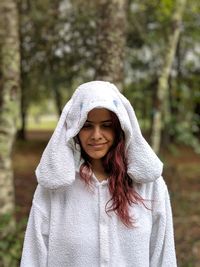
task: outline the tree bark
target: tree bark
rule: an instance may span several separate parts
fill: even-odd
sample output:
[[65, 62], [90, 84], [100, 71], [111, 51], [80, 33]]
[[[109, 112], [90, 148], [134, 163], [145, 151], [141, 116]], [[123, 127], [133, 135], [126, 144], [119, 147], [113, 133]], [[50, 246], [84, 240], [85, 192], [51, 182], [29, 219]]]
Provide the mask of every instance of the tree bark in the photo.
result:
[[106, 80], [115, 83], [120, 88], [123, 82], [124, 76], [124, 60], [126, 37], [126, 11], [127, 5], [126, 0], [109, 0], [111, 1], [103, 0], [97, 0], [96, 4], [97, 12], [97, 40], [96, 49], [95, 68], [96, 72], [95, 79]]
[[[186, 4], [186, 0], [176, 0], [174, 13], [172, 19], [172, 30], [170, 35], [168, 39], [168, 43], [166, 49], [163, 67], [161, 71], [161, 74], [158, 81], [157, 96], [156, 106], [155, 107], [153, 119], [152, 133], [151, 137], [152, 147], [157, 154], [160, 149], [161, 137], [161, 133], [163, 125], [163, 117], [164, 111], [168, 110], [168, 81], [171, 69], [175, 55], [176, 50], [180, 34], [182, 18], [183, 12]], [[169, 119], [168, 114], [165, 118], [165, 124]]]
[[19, 39], [18, 16], [17, 4], [15, 0], [1, 0], [0, 3], [0, 217], [5, 214], [12, 214], [14, 210], [14, 193], [13, 176], [11, 156], [13, 144], [16, 132], [19, 107], [20, 72], [20, 54]]
[[19, 32], [20, 52], [21, 61], [20, 64], [21, 84], [20, 105], [20, 114], [21, 124], [16, 137], [22, 140], [26, 140], [26, 127], [27, 123], [28, 103], [28, 96], [26, 78], [27, 80], [27, 74], [24, 70], [22, 62], [23, 62], [25, 55], [24, 57], [23, 41], [25, 38], [23, 29], [25, 24], [26, 26], [28, 21], [24, 19], [26, 13], [26, 16], [30, 16], [30, 5], [29, 1], [27, 1], [25, 6], [25, 2], [22, 0], [18, 2], [18, 6], [19, 26]]
[[61, 93], [59, 89], [59, 87], [55, 82], [54, 86], [54, 90], [55, 100], [57, 112], [58, 116], [60, 116], [62, 112], [62, 97]]
[[27, 117], [27, 110], [26, 99], [25, 92], [22, 84], [21, 88], [21, 92], [20, 111], [21, 122], [21, 126], [18, 131], [17, 136], [20, 140], [26, 140], [26, 133]]

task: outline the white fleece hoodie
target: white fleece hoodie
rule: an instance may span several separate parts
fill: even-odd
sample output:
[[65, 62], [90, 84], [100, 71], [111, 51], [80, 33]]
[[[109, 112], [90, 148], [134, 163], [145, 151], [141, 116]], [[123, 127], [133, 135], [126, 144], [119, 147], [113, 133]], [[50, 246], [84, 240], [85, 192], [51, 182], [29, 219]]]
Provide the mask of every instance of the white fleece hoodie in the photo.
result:
[[[57, 126], [43, 154], [40, 162], [36, 170], [36, 174], [39, 184], [35, 193], [26, 232], [21, 263], [20, 267], [84, 267], [88, 266], [95, 267], [177, 267], [176, 263], [171, 208], [167, 187], [161, 175], [163, 165], [142, 136], [134, 111], [129, 102], [112, 83], [100, 81], [94, 81], [80, 85], [64, 108]], [[105, 205], [111, 197], [108, 188], [109, 179], [100, 183], [93, 174], [92, 180], [93, 188], [89, 190], [79, 175], [79, 167], [82, 161], [80, 154], [80, 147], [75, 143], [74, 138], [82, 127], [90, 110], [97, 108], [106, 108], [114, 112], [118, 117], [126, 138], [126, 155], [128, 162], [128, 173], [134, 182], [134, 188], [143, 198], [148, 209], [141, 205], [133, 205], [130, 210], [135, 219], [135, 227], [131, 228], [124, 226], [114, 212], [108, 216], [105, 210]]]

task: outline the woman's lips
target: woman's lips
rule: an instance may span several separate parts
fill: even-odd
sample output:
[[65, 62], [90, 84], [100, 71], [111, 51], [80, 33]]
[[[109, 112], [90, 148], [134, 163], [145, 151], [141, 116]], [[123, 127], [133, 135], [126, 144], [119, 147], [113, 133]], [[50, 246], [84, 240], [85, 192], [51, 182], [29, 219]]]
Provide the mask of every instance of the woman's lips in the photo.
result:
[[106, 143], [96, 144], [89, 144], [89, 146], [96, 148], [100, 148], [107, 144], [107, 141]]

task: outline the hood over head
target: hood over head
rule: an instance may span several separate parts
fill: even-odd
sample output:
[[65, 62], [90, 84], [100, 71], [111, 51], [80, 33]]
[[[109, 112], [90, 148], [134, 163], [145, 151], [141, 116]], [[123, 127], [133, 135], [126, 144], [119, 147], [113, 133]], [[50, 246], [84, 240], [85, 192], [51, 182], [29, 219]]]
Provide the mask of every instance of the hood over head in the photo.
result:
[[76, 144], [74, 138], [79, 132], [83, 126], [87, 118], [88, 112], [95, 108], [105, 108], [115, 113], [120, 121], [121, 127], [125, 134], [125, 151], [128, 165], [127, 171], [130, 177], [137, 183], [145, 183], [154, 181], [161, 176], [163, 167], [162, 163], [143, 137], [134, 111], [130, 103], [127, 98], [121, 94], [115, 85], [111, 83], [102, 81], [92, 81], [79, 86], [65, 106], [63, 110], [55, 130], [43, 153], [39, 164], [36, 170], [36, 175], [39, 183], [43, 186], [50, 189], [57, 189], [71, 184], [75, 179], [76, 171], [79, 167], [81, 162], [80, 153], [80, 146]]

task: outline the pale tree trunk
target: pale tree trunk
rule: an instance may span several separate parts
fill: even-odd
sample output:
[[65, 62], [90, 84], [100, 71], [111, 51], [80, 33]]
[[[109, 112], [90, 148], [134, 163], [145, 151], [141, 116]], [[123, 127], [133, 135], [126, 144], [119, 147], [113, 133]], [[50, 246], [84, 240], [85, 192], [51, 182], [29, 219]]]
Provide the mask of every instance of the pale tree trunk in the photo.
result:
[[95, 68], [96, 72], [95, 79], [104, 80], [109, 81], [114, 83], [121, 88], [123, 82], [124, 76], [124, 60], [126, 37], [126, 17], [127, 5], [126, 0], [109, 0], [111, 1], [103, 0], [96, 0], [97, 16], [97, 40], [96, 47]]
[[0, 217], [5, 214], [12, 214], [14, 211], [14, 193], [13, 176], [11, 156], [13, 144], [16, 132], [16, 124], [19, 113], [19, 99], [20, 77], [20, 56], [18, 20], [17, 4], [15, 0], [0, 0]]
[[[163, 67], [161, 70], [161, 73], [158, 82], [157, 95], [157, 99], [153, 119], [152, 132], [151, 141], [152, 147], [157, 154], [160, 148], [161, 138], [161, 133], [163, 125], [164, 117], [163, 119], [163, 114], [169, 114], [167, 110], [168, 110], [168, 82], [170, 74], [171, 69], [175, 55], [176, 50], [180, 34], [181, 28], [182, 17], [184, 9], [186, 4], [186, 0], [176, 0], [174, 13], [172, 19], [172, 30], [170, 35], [168, 39], [168, 44], [166, 45], [166, 49]], [[165, 117], [165, 121], [169, 121], [167, 120], [170, 119]]]

